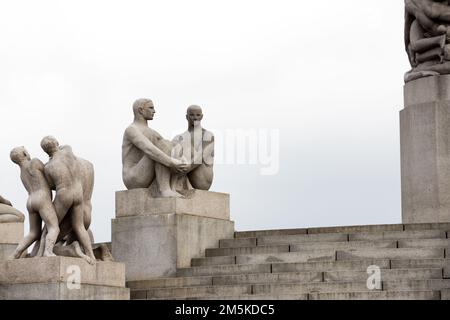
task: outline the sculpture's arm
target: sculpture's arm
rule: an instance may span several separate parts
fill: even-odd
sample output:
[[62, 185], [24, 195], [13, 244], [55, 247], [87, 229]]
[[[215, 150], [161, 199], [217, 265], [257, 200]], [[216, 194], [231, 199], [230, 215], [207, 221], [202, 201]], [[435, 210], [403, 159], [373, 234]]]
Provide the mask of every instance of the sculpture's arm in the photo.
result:
[[419, 22], [422, 27], [433, 35], [437, 35], [446, 33], [447, 29], [442, 23], [450, 23], [450, 6], [434, 2], [431, 0], [405, 0], [405, 8], [406, 12], [415, 17]]
[[45, 170], [45, 165], [44, 168], [44, 174], [47, 182], [50, 189], [51, 190], [56, 190], [56, 185], [53, 180], [53, 179], [48, 171], [49, 170]]
[[147, 155], [151, 159], [166, 166], [167, 167], [172, 168], [174, 165], [173, 159], [155, 146], [145, 135], [135, 128], [129, 127], [125, 132], [126, 138], [135, 146]]
[[7, 205], [12, 207], [12, 205], [10, 201], [6, 199], [1, 196], [0, 197], [0, 203]]

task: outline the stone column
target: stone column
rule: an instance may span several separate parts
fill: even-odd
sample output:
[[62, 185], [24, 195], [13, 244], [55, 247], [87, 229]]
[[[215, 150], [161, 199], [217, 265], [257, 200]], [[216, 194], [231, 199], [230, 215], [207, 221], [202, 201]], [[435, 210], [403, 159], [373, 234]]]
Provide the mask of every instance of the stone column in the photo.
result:
[[126, 271], [127, 281], [135, 281], [146, 280], [154, 278], [175, 276], [177, 268], [189, 267], [193, 258], [204, 257], [206, 248], [217, 247], [220, 239], [232, 238], [234, 233], [234, 222], [230, 221], [229, 208], [229, 194], [195, 190], [191, 191], [185, 198], [153, 198], [148, 189], [135, 189], [126, 191], [120, 191], [116, 193], [116, 218], [112, 222], [112, 249], [115, 260], [126, 263]]
[[19, 242], [23, 239], [24, 235], [24, 222], [15, 222], [13, 223], [0, 223], [0, 260], [5, 260], [11, 256], [17, 247]]
[[427, 223], [450, 222], [450, 76], [444, 75], [423, 78], [407, 83], [404, 88], [404, 97], [405, 107], [400, 113], [401, 153], [402, 214], [403, 223]]

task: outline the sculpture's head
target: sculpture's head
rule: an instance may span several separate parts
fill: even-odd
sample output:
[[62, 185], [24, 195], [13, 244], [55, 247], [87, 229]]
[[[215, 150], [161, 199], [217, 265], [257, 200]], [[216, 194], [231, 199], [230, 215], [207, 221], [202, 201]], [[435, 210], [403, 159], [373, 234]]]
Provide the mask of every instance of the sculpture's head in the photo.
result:
[[59, 143], [56, 138], [55, 138], [52, 136], [47, 136], [43, 138], [41, 142], [41, 147], [51, 158], [54, 154], [54, 153], [58, 151], [59, 147]]
[[31, 160], [31, 158], [25, 147], [21, 146], [22, 147], [17, 147], [12, 150], [10, 154], [10, 158], [14, 163], [19, 165], [25, 161], [27, 161]]
[[155, 112], [154, 104], [153, 104], [152, 100], [148, 99], [139, 99], [134, 102], [133, 107], [133, 111], [135, 118], [139, 118], [141, 117], [145, 119], [146, 120], [153, 120]]
[[195, 126], [200, 125], [201, 121], [203, 118], [202, 108], [200, 106], [196, 105], [191, 105], [187, 110], [186, 118], [190, 127], [194, 127]]

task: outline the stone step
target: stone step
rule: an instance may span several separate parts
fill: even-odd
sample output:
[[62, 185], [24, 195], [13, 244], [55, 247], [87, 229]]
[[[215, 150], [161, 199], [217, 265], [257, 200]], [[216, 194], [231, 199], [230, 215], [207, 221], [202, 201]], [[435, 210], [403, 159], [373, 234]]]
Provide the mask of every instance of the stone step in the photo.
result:
[[[333, 293], [316, 293], [304, 294], [282, 295], [273, 294], [265, 295], [258, 295], [224, 296], [219, 297], [213, 296], [191, 298], [187, 300], [226, 300], [230, 301], [237, 300], [258, 300], [262, 301], [279, 300], [440, 300], [442, 295], [442, 301], [446, 297], [448, 298], [444, 289], [443, 292], [435, 291], [367, 291], [355, 292]], [[181, 300], [185, 298], [177, 298]]]
[[[334, 250], [340, 249], [361, 248], [397, 248], [397, 241], [387, 240], [389, 241], [361, 241], [347, 242], [349, 241], [341, 242], [327, 242], [307, 243], [292, 245], [281, 245], [263, 246], [218, 248], [206, 249], [205, 257], [208, 257], [238, 255], [255, 254], [270, 253], [293, 252], [327, 249]], [[438, 240], [448, 240], [446, 239], [435, 239]]]
[[209, 286], [213, 285], [213, 276], [201, 276], [199, 277], [180, 277], [162, 278], [158, 278], [147, 280], [135, 281], [131, 281], [127, 282], [126, 286], [132, 290], [140, 290], [152, 288], [180, 287], [199, 286]]
[[445, 259], [403, 259], [399, 260], [395, 259], [390, 262], [392, 269], [401, 269], [422, 268], [443, 268], [443, 278], [450, 278], [450, 259]]
[[328, 293], [313, 293], [308, 295], [308, 300], [440, 300], [441, 295], [439, 291], [366, 291], [364, 292], [350, 292]]
[[450, 289], [445, 289], [441, 291], [441, 300], [450, 300]]
[[426, 279], [424, 280], [407, 280], [389, 281], [383, 282], [383, 290], [390, 291], [412, 290], [416, 290], [420, 291], [429, 290], [435, 291], [437, 290], [450, 289], [450, 279]]
[[442, 230], [408, 230], [406, 231], [372, 232], [354, 233], [328, 233], [308, 234], [286, 235], [278, 235], [254, 237], [250, 238], [225, 239], [219, 240], [219, 248], [250, 247], [276, 245], [287, 245], [307, 243], [328, 242], [364, 241], [377, 241], [390, 240], [392, 241], [408, 239], [447, 239], [447, 232]]
[[[443, 279], [443, 268], [432, 268], [428, 269], [381, 269], [380, 271], [381, 281], [393, 281], [403, 279], [407, 280], [426, 279]], [[347, 270], [343, 271], [330, 271], [324, 272], [324, 282], [368, 281], [369, 274], [365, 271], [352, 271]]]
[[441, 248], [429, 248], [425, 249], [419, 248], [370, 248], [366, 249], [330, 250], [319, 250], [266, 254], [255, 254], [231, 256], [222, 256], [202, 258], [192, 259], [192, 267], [199, 266], [225, 265], [234, 264], [250, 264], [275, 263], [292, 262], [290, 263], [323, 261], [346, 260], [375, 259], [419, 259], [442, 258], [446, 258], [445, 249]]
[[371, 259], [384, 259], [382, 258], [391, 259], [420, 259], [441, 258], [445, 258], [445, 249], [441, 248], [430, 248], [426, 249], [416, 248], [408, 248], [398, 249], [387, 248], [385, 249], [359, 249], [339, 250], [336, 254], [337, 260], [348, 260]]
[[388, 240], [392, 240], [415, 239], [428, 239], [447, 238], [447, 234], [446, 231], [438, 230], [409, 230], [405, 231], [384, 232], [376, 233], [357, 233], [349, 235], [349, 241], [365, 241]]
[[410, 239], [406, 240], [399, 240], [398, 243], [398, 248], [450, 248], [450, 239]]
[[299, 294], [308, 293], [331, 292], [343, 292], [366, 291], [368, 290], [366, 281], [362, 281], [360, 282], [331, 282], [325, 283], [321, 282], [309, 283], [293, 283], [287, 284], [283, 283], [273, 284], [254, 284], [252, 290], [253, 294]]
[[192, 287], [164, 288], [154, 288], [146, 290], [146, 299], [159, 298], [167, 298], [171, 299], [176, 298], [180, 298], [208, 296], [236, 296], [248, 294], [252, 293], [252, 285], [230, 285], [228, 286], [214, 286]]
[[283, 263], [261, 264], [235, 265], [227, 265], [209, 266], [185, 268], [179, 268], [177, 271], [177, 277], [196, 277], [201, 276], [226, 275], [256, 273], [280, 273], [284, 272], [323, 271], [351, 270], [366, 271], [369, 266], [376, 265], [383, 269], [390, 269], [390, 261], [387, 259], [368, 259], [366, 260], [350, 261], [352, 260], [342, 261], [314, 262], [302, 263]]
[[224, 265], [229, 264], [255, 264], [268, 263], [291, 262], [326, 261], [332, 261], [336, 260], [336, 250], [315, 250], [313, 251], [294, 252], [265, 254], [256, 254], [232, 256], [223, 256], [202, 258], [192, 259], [191, 267], [200, 266]]
[[254, 238], [268, 236], [276, 236], [295, 235], [306, 234], [329, 233], [356, 233], [367, 232], [371, 233], [375, 232], [413, 230], [439, 230], [450, 231], [450, 223], [424, 223], [420, 224], [401, 224], [379, 225], [370, 225], [348, 226], [326, 227], [292, 229], [270, 230], [261, 230], [237, 232], [235, 234], [235, 238]]
[[205, 250], [205, 256], [208, 257], [231, 256], [240, 255], [256, 254], [277, 253], [281, 253], [290, 252], [290, 245], [274, 245], [272, 246], [259, 246], [243, 247], [221, 248], [211, 248]]

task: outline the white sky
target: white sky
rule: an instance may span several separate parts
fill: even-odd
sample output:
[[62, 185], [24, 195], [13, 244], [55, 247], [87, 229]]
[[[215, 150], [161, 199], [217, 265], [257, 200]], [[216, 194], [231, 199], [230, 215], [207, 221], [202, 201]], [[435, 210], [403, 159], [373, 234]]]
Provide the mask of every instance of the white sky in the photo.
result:
[[124, 189], [121, 178], [121, 147], [123, 131], [132, 120], [131, 105], [136, 98], [146, 97], [154, 100], [157, 113], [151, 126], [168, 138], [185, 129], [185, 108], [193, 103], [204, 107], [204, 127], [216, 133], [231, 129], [280, 129], [280, 173], [273, 176], [261, 176], [259, 166], [235, 165], [216, 165], [213, 191], [231, 193], [232, 216], [238, 230], [401, 222], [399, 139], [398, 113], [402, 107], [403, 74], [409, 67], [403, 44], [403, 1], [382, 0], [360, 3], [354, 0], [290, 1], [148, 1], [1, 1], [0, 6], [0, 166], [1, 170], [0, 193], [24, 212], [27, 195], [19, 179], [19, 169], [8, 159], [12, 147], [24, 145], [34, 157], [47, 160], [39, 145], [41, 138], [49, 134], [72, 146], [76, 154], [93, 162], [96, 168], [96, 185], [94, 193], [93, 229], [97, 241], [109, 241], [111, 220], [114, 216], [114, 192]]

